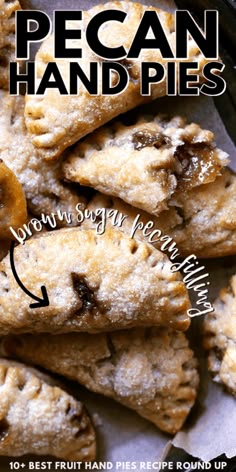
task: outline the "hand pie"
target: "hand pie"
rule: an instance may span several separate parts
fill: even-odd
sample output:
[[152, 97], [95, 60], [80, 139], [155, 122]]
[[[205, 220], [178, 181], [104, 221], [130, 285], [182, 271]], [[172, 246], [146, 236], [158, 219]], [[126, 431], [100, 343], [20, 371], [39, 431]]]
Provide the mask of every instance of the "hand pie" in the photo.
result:
[[18, 0], [0, 0], [0, 88], [8, 88], [9, 74], [9, 65], [10, 61], [15, 61], [15, 11], [20, 9], [20, 5]]
[[186, 125], [184, 118], [176, 117], [167, 122], [158, 116], [152, 117], [142, 117], [134, 124], [126, 126], [118, 122], [106, 126], [96, 131], [89, 137], [78, 144], [69, 156], [64, 166], [65, 175], [68, 180], [92, 187], [110, 196], [115, 196], [136, 207], [157, 216], [161, 211], [166, 210], [172, 205], [172, 199], [176, 196], [201, 185], [215, 180], [216, 176], [220, 174], [221, 168], [227, 164], [227, 154], [216, 147], [213, 133], [202, 129], [194, 123]]
[[112, 398], [132, 409], [152, 422], [162, 430], [172, 434], [176, 433], [182, 426], [194, 403], [199, 380], [196, 368], [197, 362], [184, 334], [180, 332], [171, 332], [164, 328], [152, 328], [116, 332], [108, 334], [91, 335], [87, 334], [72, 334], [52, 336], [48, 335], [25, 335], [6, 338], [2, 340], [4, 354], [11, 356], [16, 356], [28, 362], [33, 363], [77, 381], [93, 391]]
[[95, 459], [96, 446], [94, 429], [85, 409], [81, 403], [56, 385], [50, 377], [42, 374], [38, 371], [16, 362], [0, 359], [0, 455], [13, 456], [21, 456], [26, 454], [49, 455], [73, 461], [90, 461]]
[[214, 304], [215, 311], [207, 315], [204, 325], [205, 336], [204, 341], [205, 348], [209, 351], [208, 362], [209, 369], [213, 376], [214, 381], [224, 384], [229, 391], [235, 395], [236, 395], [236, 276], [232, 276], [229, 287], [221, 290], [219, 296]]
[[166, 255], [146, 243], [132, 239], [120, 231], [109, 228], [103, 235], [97, 235], [95, 231], [73, 228], [50, 232], [40, 237], [29, 240], [15, 248], [14, 261], [16, 268], [22, 282], [32, 294], [39, 295], [41, 286], [46, 285], [50, 303], [48, 307], [32, 308], [28, 307], [32, 301], [17, 284], [13, 276], [8, 255], [0, 264], [0, 330], [2, 334], [12, 332], [51, 332], [55, 333], [77, 331], [94, 332], [121, 329], [126, 327], [159, 325], [170, 326], [174, 329], [186, 330], [190, 323], [187, 311], [190, 307], [188, 294], [179, 272], [171, 272], [171, 264]]
[[79, 196], [71, 186], [63, 182], [61, 170], [61, 162], [53, 163], [47, 163], [37, 158], [34, 147], [31, 142], [26, 130], [24, 120], [24, 97], [20, 96], [11, 96], [6, 92], [0, 91], [0, 157], [15, 173], [23, 186], [27, 200], [29, 211], [40, 217], [42, 213], [46, 214], [57, 213], [58, 210], [69, 213], [75, 213], [75, 206], [79, 201], [82, 205], [85, 201], [84, 197]]
[[[121, 230], [130, 233], [134, 221], [138, 214], [140, 215], [139, 221], [145, 224], [150, 220], [154, 222], [154, 228], [161, 230], [162, 235], [169, 235], [176, 243], [178, 250], [182, 257], [194, 254], [200, 258], [219, 257], [236, 254], [236, 175], [229, 169], [222, 170], [222, 176], [218, 176], [215, 181], [198, 187], [177, 196], [169, 210], [163, 212], [157, 217], [136, 209], [117, 198], [109, 197], [97, 192], [88, 204], [88, 209], [96, 214], [99, 208], [114, 209], [127, 216], [122, 225]], [[143, 234], [139, 229], [135, 233], [135, 237], [142, 240], [146, 239]], [[94, 227], [90, 220], [83, 221], [83, 227]], [[153, 246], [160, 249], [162, 242], [158, 241]], [[109, 225], [109, 219], [107, 219], [107, 225]], [[100, 221], [98, 220], [95, 225]]]
[[[163, 59], [159, 49], [142, 49], [138, 59], [124, 59], [120, 62], [126, 67], [129, 75], [128, 87], [119, 95], [102, 96], [100, 90], [98, 95], [91, 95], [82, 84], [77, 96], [60, 95], [57, 89], [48, 89], [44, 96], [28, 95], [26, 99], [25, 117], [27, 127], [32, 136], [32, 141], [41, 156], [47, 159], [53, 159], [60, 155], [63, 150], [94, 130], [118, 115], [141, 104], [166, 94], [166, 87], [165, 78], [161, 83], [152, 85], [152, 93], [150, 97], [140, 95], [141, 67], [141, 62], [158, 62], [165, 65], [167, 61]], [[125, 47], [129, 50], [144, 11], [155, 10], [158, 14], [169, 42], [174, 52], [175, 42], [175, 28], [174, 15], [158, 9], [137, 3], [115, 1], [93, 7], [88, 11], [83, 13], [83, 21], [80, 22], [81, 34], [80, 46], [83, 51], [82, 58], [76, 60], [86, 75], [90, 78], [90, 61], [101, 65], [102, 59], [94, 54], [90, 49], [85, 39], [85, 31], [88, 23], [94, 15], [108, 9], [116, 9], [125, 11], [127, 15], [124, 23], [114, 22], [106, 22], [99, 30], [99, 36], [102, 43], [111, 47], [120, 46], [121, 38]], [[54, 53], [54, 38], [52, 34], [41, 46], [36, 56], [37, 70], [37, 78], [41, 80], [48, 62], [55, 62]], [[189, 54], [188, 61], [199, 61], [199, 72], [201, 76], [202, 67], [207, 62], [194, 41], [189, 39], [188, 49]], [[68, 87], [70, 82], [69, 71], [69, 63], [75, 59], [57, 59], [56, 62], [65, 83]], [[112, 84], [117, 83], [117, 76], [113, 71], [111, 79]], [[68, 27], [78, 28], [77, 22], [70, 21]], [[100, 78], [99, 89], [101, 85]]]

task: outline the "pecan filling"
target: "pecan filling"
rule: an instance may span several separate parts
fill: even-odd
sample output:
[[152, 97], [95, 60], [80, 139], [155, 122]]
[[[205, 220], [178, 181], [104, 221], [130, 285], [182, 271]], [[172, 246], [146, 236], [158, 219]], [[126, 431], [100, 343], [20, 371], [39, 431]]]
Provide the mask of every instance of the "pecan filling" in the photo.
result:
[[93, 291], [90, 289], [86, 283], [84, 278], [75, 273], [71, 274], [72, 279], [73, 287], [82, 302], [82, 306], [81, 310], [87, 312], [92, 310], [96, 307], [96, 303]]
[[161, 146], [170, 144], [170, 138], [159, 132], [152, 132], [149, 130], [142, 130], [135, 132], [132, 137], [132, 141], [134, 145], [135, 150], [140, 150], [146, 147], [154, 146], [155, 148], [159, 149]]
[[204, 143], [193, 143], [191, 144], [187, 143], [177, 147], [174, 155], [181, 165], [181, 170], [177, 172], [179, 185], [181, 186], [181, 190], [188, 190], [199, 185], [214, 181], [219, 172], [222, 167], [217, 158], [214, 149], [211, 145]]

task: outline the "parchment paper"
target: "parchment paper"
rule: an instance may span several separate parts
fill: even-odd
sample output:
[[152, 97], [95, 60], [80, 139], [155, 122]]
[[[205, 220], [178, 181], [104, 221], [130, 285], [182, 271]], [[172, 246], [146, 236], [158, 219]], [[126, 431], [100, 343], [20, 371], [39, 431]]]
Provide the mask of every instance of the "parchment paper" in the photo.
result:
[[[191, 336], [201, 363], [201, 389], [197, 406], [191, 415], [189, 423], [173, 440], [174, 445], [183, 449], [192, 455], [206, 461], [214, 458], [225, 452], [228, 457], [236, 456], [236, 399], [224, 392], [222, 388], [211, 381], [208, 376], [203, 351], [199, 349], [201, 333], [201, 319], [194, 319]], [[91, 411], [99, 416], [98, 435], [98, 460], [109, 461], [153, 461], [161, 459], [165, 448], [171, 438], [157, 430], [154, 426], [131, 411], [112, 401], [93, 394], [74, 384], [73, 387]], [[231, 167], [236, 170], [235, 148], [227, 133], [214, 105], [213, 99], [203, 96], [191, 98], [185, 97], [167, 97], [160, 99], [150, 106], [157, 112], [167, 112], [186, 116], [188, 120], [198, 122], [202, 126], [215, 132], [216, 141], [219, 146], [230, 154], [231, 160]], [[211, 276], [210, 300], [213, 301], [221, 287], [227, 285], [229, 276], [236, 272], [236, 257], [232, 257], [213, 261], [203, 261]], [[93, 0], [57, 0], [21, 0], [24, 8], [36, 8], [52, 14], [53, 9], [86, 9], [100, 2]], [[144, 4], [150, 4], [170, 11], [175, 8], [174, 3], [170, 0], [157, 1], [139, 0]], [[0, 459], [0, 469], [5, 470], [4, 465], [9, 464], [9, 459]]]

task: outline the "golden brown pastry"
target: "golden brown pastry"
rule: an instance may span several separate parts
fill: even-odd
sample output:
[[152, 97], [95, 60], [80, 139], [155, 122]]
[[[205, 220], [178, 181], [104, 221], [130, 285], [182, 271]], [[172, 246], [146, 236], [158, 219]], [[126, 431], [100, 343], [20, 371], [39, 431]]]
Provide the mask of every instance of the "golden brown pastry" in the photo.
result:
[[204, 335], [205, 333], [204, 344], [205, 348], [209, 351], [208, 360], [208, 365], [213, 377], [214, 381], [224, 384], [229, 391], [235, 395], [236, 395], [236, 276], [232, 276], [229, 287], [221, 290], [219, 295], [214, 304], [215, 311], [207, 315], [204, 324]]
[[80, 402], [56, 385], [52, 379], [36, 370], [15, 362], [0, 358], [0, 455], [11, 456], [20, 456], [25, 454], [50, 455], [73, 461], [90, 461], [95, 459], [96, 446], [94, 429], [85, 409]]
[[9, 74], [9, 62], [15, 60], [15, 12], [20, 9], [20, 4], [18, 0], [0, 0], [0, 88], [8, 88]]
[[33, 301], [20, 289], [13, 276], [8, 256], [0, 264], [0, 333], [19, 332], [60, 332], [83, 331], [94, 332], [126, 328], [126, 327], [159, 325], [170, 326], [174, 329], [186, 330], [190, 324], [187, 312], [190, 306], [188, 294], [179, 272], [171, 272], [171, 263], [165, 255], [148, 244], [131, 239], [123, 233], [110, 228], [102, 235], [97, 235], [95, 231], [75, 228], [55, 231], [27, 241], [15, 248], [14, 263], [21, 280], [30, 292], [40, 296], [40, 287], [46, 286], [50, 304], [45, 307], [31, 309], [29, 305]]
[[7, 356], [16, 356], [25, 361], [42, 366], [50, 370], [82, 383], [90, 390], [112, 398], [127, 406], [152, 422], [162, 430], [172, 434], [176, 433], [182, 426], [195, 400], [198, 383], [197, 362], [184, 334], [180, 332], [172, 332], [162, 328], [152, 328], [116, 332], [108, 334], [89, 335], [85, 334], [71, 334], [54, 336], [46, 335], [40, 335], [36, 336], [28, 335], [8, 337], [2, 341], [2, 349]]
[[200, 257], [219, 257], [234, 254], [236, 254], [236, 174], [229, 169], [225, 169], [219, 177], [214, 182], [204, 185], [192, 190], [186, 194], [180, 195], [176, 198], [175, 205], [175, 210], [181, 219], [180, 225], [176, 227], [171, 231], [171, 235], [176, 241], [183, 255], [193, 252]]
[[6, 256], [10, 248], [11, 241], [8, 239], [0, 239], [0, 261]]
[[85, 199], [70, 186], [65, 184], [63, 181], [61, 169], [61, 162], [53, 163], [42, 162], [36, 155], [34, 147], [31, 142], [26, 130], [24, 120], [24, 97], [20, 96], [11, 96], [6, 92], [0, 90], [0, 157], [15, 173], [23, 186], [27, 200], [28, 206], [31, 212], [38, 216], [42, 213], [48, 214], [55, 213], [59, 210], [62, 212], [75, 213], [75, 207], [78, 202], [84, 203]]
[[207, 130], [202, 129], [196, 124], [187, 124], [183, 118], [178, 116], [168, 121], [158, 116], [140, 117], [135, 124], [127, 126], [119, 122], [108, 125], [96, 131], [86, 139], [78, 144], [68, 157], [64, 165], [65, 176], [68, 180], [92, 187], [110, 196], [118, 197], [128, 203], [149, 213], [157, 215], [171, 206], [173, 198], [177, 195], [206, 183], [213, 182], [228, 161], [226, 153], [217, 148], [214, 142], [214, 134]]
[[[77, 96], [60, 95], [57, 89], [46, 90], [45, 96], [27, 95], [25, 114], [27, 128], [31, 134], [34, 146], [38, 149], [40, 156], [49, 159], [56, 158], [66, 148], [116, 116], [136, 106], [166, 94], [166, 78], [157, 84], [153, 84], [150, 97], [140, 95], [141, 62], [158, 62], [166, 66], [167, 60], [163, 59], [159, 49], [142, 49], [138, 59], [122, 59], [121, 63], [127, 68], [129, 79], [127, 88], [120, 95], [101, 96], [101, 74], [99, 74], [99, 95], [91, 95], [82, 84]], [[85, 38], [85, 30], [89, 21], [96, 14], [107, 9], [118, 9], [126, 12], [127, 16], [124, 23], [114, 22], [106, 22], [99, 30], [99, 36], [102, 43], [111, 47], [120, 46], [121, 38], [124, 46], [129, 50], [144, 11], [153, 10], [157, 12], [169, 43], [174, 51], [175, 47], [175, 30], [174, 15], [161, 10], [136, 3], [125, 1], [112, 1], [103, 5], [99, 5], [92, 8], [87, 12], [83, 12], [83, 23], [81, 20], [81, 37], [80, 46], [83, 50], [82, 59], [76, 59], [88, 78], [90, 75], [90, 61], [100, 64], [104, 61], [90, 50]], [[55, 62], [54, 53], [54, 38], [52, 34], [41, 46], [36, 56], [37, 66], [37, 77], [41, 80], [48, 62]], [[190, 38], [188, 43], [189, 61], [199, 61], [199, 74], [206, 62], [195, 42]], [[64, 82], [68, 88], [70, 82], [69, 69], [70, 59], [57, 59], [56, 61]], [[112, 86], [117, 82], [117, 75], [113, 72], [111, 78]], [[76, 22], [71, 21], [68, 27], [77, 28]]]
[[[220, 257], [233, 254], [236, 254], [236, 177], [235, 173], [228, 169], [224, 169], [221, 176], [217, 177], [215, 181], [198, 187], [177, 196], [173, 202], [173, 206], [168, 210], [163, 212], [157, 217], [135, 208], [118, 199], [97, 193], [88, 204], [88, 209], [92, 211], [97, 218], [93, 225], [90, 220], [85, 219], [82, 226], [91, 227], [98, 225], [102, 215], [99, 215], [99, 208], [109, 209], [113, 208], [124, 215], [129, 216], [124, 221], [120, 229], [130, 234], [135, 220], [139, 213], [140, 219], [136, 220], [136, 224], [143, 222], [144, 226], [151, 220], [154, 224], [153, 229], [159, 229], [162, 234], [153, 244], [156, 248], [160, 248], [165, 242], [160, 237], [168, 235], [175, 241], [179, 253], [184, 257], [193, 254], [200, 258], [215, 257]], [[148, 239], [139, 228], [134, 234], [135, 238], [148, 241]], [[106, 218], [106, 226], [111, 225], [111, 219]]]
[[15, 229], [15, 230], [26, 222], [27, 216], [26, 202], [24, 193], [21, 185], [14, 173], [6, 166], [4, 162], [0, 158], [0, 239], [10, 239], [12, 236], [9, 228], [11, 227]]

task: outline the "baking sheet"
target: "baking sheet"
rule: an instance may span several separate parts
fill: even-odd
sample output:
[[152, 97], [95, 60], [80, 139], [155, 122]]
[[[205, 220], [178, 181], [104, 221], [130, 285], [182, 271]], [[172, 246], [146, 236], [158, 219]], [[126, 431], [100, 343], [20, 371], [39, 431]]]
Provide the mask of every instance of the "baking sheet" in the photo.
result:
[[[98, 435], [98, 460], [107, 461], [155, 461], [161, 459], [170, 438], [160, 432], [151, 424], [134, 413], [112, 401], [93, 394], [74, 384], [73, 387], [78, 395], [82, 398], [89, 409], [99, 419], [97, 427]], [[228, 457], [236, 456], [236, 400], [231, 396], [225, 393], [221, 387], [213, 384], [208, 377], [203, 352], [198, 349], [198, 354], [201, 362], [202, 376], [201, 391], [197, 407], [190, 418], [189, 425], [172, 440], [174, 445], [183, 448], [187, 452], [206, 461], [214, 458], [225, 452]], [[236, 170], [235, 148], [227, 133], [211, 98], [203, 96], [197, 97], [166, 97], [158, 100], [149, 106], [157, 112], [185, 115], [189, 121], [196, 121], [202, 126], [215, 132], [217, 145], [229, 153], [231, 160], [231, 167]], [[219, 289], [227, 284], [229, 276], [236, 272], [236, 256], [216, 261], [203, 261], [211, 275], [210, 300], [213, 301]], [[23, 0], [22, 3], [25, 8], [36, 8], [51, 14], [54, 9], [68, 9], [72, 8], [86, 9], [99, 2], [92, 0], [66, 0], [62, 1], [34, 0]], [[166, 0], [149, 2], [144, 0], [140, 3], [156, 6], [170, 11], [175, 8], [174, 3]], [[201, 327], [201, 320], [195, 318], [192, 329], [192, 337], [198, 347]], [[0, 470], [4, 472], [9, 470], [9, 462], [13, 459], [5, 458], [0, 458]], [[42, 457], [34, 460], [44, 460]], [[30, 459], [26, 458], [25, 463]], [[139, 470], [138, 464], [136, 470]]]

